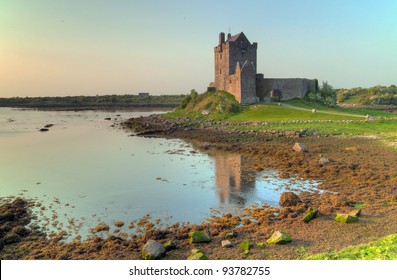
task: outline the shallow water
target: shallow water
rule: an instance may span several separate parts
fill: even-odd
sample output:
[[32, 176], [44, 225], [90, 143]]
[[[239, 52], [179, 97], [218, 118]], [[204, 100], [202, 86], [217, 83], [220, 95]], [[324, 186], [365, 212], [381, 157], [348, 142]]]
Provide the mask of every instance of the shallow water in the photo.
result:
[[[160, 218], [163, 225], [178, 222], [198, 223], [210, 216], [212, 208], [221, 212], [236, 212], [247, 206], [266, 204], [277, 207], [279, 196], [288, 187], [298, 190], [314, 190], [316, 184], [297, 180], [293, 184], [287, 179], [278, 179], [276, 171], [266, 170], [258, 173], [246, 172], [247, 159], [240, 155], [232, 154], [208, 155], [198, 150], [191, 144], [181, 140], [175, 140], [137, 137], [110, 125], [127, 118], [153, 114], [153, 112], [53, 111], [19, 110], [7, 108], [0, 108], [0, 197], [19, 196], [34, 198], [39, 202], [36, 212], [42, 216], [41, 225], [45, 224], [50, 229], [64, 229], [71, 231], [70, 221], [79, 226], [80, 233], [84, 235], [101, 221], [112, 226], [115, 221], [123, 221], [127, 224], [149, 213], [153, 220]], [[47, 124], [54, 124], [47, 133], [38, 131]], [[104, 120], [109, 117], [113, 120]]]

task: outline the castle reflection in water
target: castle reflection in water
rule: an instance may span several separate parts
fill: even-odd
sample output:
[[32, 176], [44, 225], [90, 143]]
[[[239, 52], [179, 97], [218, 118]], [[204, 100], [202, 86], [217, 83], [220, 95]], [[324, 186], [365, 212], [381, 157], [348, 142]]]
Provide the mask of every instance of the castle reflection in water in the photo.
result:
[[256, 173], [253, 171], [248, 171], [248, 159], [241, 155], [212, 155], [215, 162], [215, 168], [216, 186], [218, 195], [222, 204], [238, 204], [243, 205], [247, 202], [247, 198], [255, 191], [256, 181]]

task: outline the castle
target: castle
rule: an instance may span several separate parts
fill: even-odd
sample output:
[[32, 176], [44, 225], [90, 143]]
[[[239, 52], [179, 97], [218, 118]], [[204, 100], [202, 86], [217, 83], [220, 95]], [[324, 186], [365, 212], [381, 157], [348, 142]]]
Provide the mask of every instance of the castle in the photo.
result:
[[243, 32], [237, 34], [232, 36], [229, 32], [225, 41], [225, 33], [219, 33], [219, 44], [214, 48], [215, 76], [214, 82], [210, 83], [209, 90], [223, 90], [233, 94], [238, 102], [242, 104], [251, 104], [260, 101], [264, 101], [277, 100], [281, 101], [296, 98], [302, 98], [310, 91], [317, 92], [317, 80], [304, 79], [298, 78], [264, 78], [264, 74], [257, 74], [257, 50], [258, 44], [255, 42], [251, 44]]

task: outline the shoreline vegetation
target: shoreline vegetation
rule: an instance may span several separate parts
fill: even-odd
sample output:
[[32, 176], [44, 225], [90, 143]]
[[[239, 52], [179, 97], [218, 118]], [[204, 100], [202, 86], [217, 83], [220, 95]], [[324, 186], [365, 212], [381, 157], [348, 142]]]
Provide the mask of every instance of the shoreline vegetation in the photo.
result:
[[[243, 154], [250, 159], [245, 168], [253, 172], [268, 169], [278, 170], [281, 178], [297, 178], [320, 181], [319, 192], [284, 193], [280, 202], [281, 208], [274, 208], [264, 205], [250, 207], [235, 215], [229, 213], [213, 215], [201, 224], [176, 224], [159, 229], [147, 216], [129, 225], [137, 229], [137, 234], [127, 235], [122, 229], [129, 221], [119, 222], [120, 228], [118, 232], [111, 232], [108, 225], [102, 225], [96, 229], [105, 235], [101, 237], [94, 234], [86, 240], [77, 237], [72, 241], [65, 241], [66, 233], [55, 233], [46, 237], [38, 228], [29, 228], [29, 222], [34, 218], [30, 209], [35, 203], [19, 199], [5, 201], [1, 207], [0, 259], [140, 259], [144, 258], [181, 259], [363, 259], [396, 259], [397, 207], [396, 133], [397, 121], [395, 111], [360, 108], [345, 108], [329, 107], [306, 100], [294, 100], [284, 103], [239, 106], [226, 92], [199, 95], [193, 92], [182, 99], [178, 109], [166, 114], [131, 119], [116, 125], [135, 136], [177, 138], [192, 141], [203, 153], [227, 152]], [[270, 243], [283, 236], [287, 238], [282, 245]], [[158, 254], [145, 250], [149, 248], [160, 248]]]

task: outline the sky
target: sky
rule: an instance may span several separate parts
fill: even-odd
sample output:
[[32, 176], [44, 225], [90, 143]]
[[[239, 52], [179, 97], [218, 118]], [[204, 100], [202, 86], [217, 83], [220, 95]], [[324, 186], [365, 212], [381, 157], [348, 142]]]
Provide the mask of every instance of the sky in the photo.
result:
[[235, 34], [243, 31], [251, 42], [258, 42], [258, 72], [269, 78], [316, 78], [320, 81], [327, 81], [336, 88], [366, 87], [397, 84], [397, 1], [391, 0], [276, 0], [237, 0], [163, 0], [0, 0], [0, 97], [130, 94], [145, 92], [155, 95], [164, 94], [187, 94], [192, 88], [203, 93], [214, 77], [213, 48], [218, 44], [218, 34], [222, 32]]

